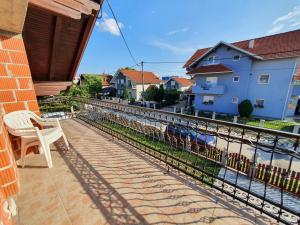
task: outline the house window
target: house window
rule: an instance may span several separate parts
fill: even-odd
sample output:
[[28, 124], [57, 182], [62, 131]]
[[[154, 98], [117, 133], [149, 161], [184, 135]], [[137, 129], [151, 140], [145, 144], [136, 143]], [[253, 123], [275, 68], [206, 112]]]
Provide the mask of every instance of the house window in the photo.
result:
[[268, 74], [263, 74], [259, 76], [258, 84], [259, 83], [260, 84], [268, 84], [270, 79], [270, 75]]
[[233, 78], [233, 82], [239, 82], [240, 77], [238, 76], [234, 76]]
[[131, 80], [126, 81], [128, 82], [128, 87], [131, 88], [132, 86]]
[[234, 55], [233, 57], [233, 61], [239, 61], [241, 57], [240, 55]]
[[255, 109], [256, 108], [264, 108], [264, 99], [256, 99]]
[[206, 83], [209, 84], [217, 84], [218, 80], [218, 77], [206, 77]]
[[216, 64], [217, 62], [218, 57], [216, 56], [211, 56], [209, 57], [208, 58], [208, 64]]
[[124, 84], [124, 79], [121, 79], [120, 82], [122, 84]]
[[214, 96], [203, 96], [203, 104], [208, 105], [210, 105], [214, 104]]
[[232, 97], [232, 102], [233, 104], [237, 104], [238, 102], [238, 97]]
[[171, 87], [175, 87], [175, 81], [173, 80], [171, 80]]

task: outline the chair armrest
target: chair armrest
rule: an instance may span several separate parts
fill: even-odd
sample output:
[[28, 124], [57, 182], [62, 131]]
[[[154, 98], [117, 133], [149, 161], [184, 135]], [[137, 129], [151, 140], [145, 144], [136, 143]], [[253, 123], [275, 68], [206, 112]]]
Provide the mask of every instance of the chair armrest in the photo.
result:
[[46, 119], [38, 117], [37, 120], [38, 124], [44, 126], [49, 126], [60, 127], [60, 124], [58, 119], [56, 118], [48, 118]]
[[18, 136], [22, 137], [23, 136], [36, 136], [36, 130], [33, 126], [32, 128], [23, 128], [16, 130], [14, 130], [14, 133]]

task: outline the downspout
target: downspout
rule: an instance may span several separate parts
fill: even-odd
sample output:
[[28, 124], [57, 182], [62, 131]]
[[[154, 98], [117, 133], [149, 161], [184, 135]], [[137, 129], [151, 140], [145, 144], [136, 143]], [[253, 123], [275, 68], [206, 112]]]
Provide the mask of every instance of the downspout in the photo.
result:
[[282, 121], [284, 118], [284, 116], [286, 109], [287, 104], [290, 91], [292, 84], [292, 83], [295, 73], [297, 66], [297, 62], [296, 60], [293, 70], [289, 84], [286, 97], [283, 110], [281, 118]]

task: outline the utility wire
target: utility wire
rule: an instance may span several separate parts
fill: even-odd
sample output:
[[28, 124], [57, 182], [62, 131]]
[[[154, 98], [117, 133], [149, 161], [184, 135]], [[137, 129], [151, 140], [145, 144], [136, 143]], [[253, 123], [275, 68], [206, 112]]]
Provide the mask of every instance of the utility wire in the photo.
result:
[[109, 0], [106, 0], [107, 3], [110, 10], [112, 14], [116, 24], [120, 33], [124, 43], [128, 51], [131, 58], [135, 64], [136, 65], [138, 65], [137, 61], [133, 55], [131, 50], [130, 50], [129, 46], [121, 29], [119, 25], [118, 21], [112, 8], [109, 2]]

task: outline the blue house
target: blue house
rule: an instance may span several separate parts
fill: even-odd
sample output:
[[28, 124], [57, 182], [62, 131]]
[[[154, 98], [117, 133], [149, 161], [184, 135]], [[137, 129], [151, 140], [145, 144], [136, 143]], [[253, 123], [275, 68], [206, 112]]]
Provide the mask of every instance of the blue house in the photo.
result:
[[196, 83], [192, 90], [195, 97], [195, 109], [199, 110], [238, 115], [238, 104], [245, 99], [249, 99], [252, 103], [254, 107], [253, 115], [255, 116], [281, 119], [299, 114], [300, 102], [299, 104], [300, 88], [299, 84], [300, 76], [300, 30], [299, 30], [248, 40], [233, 43], [219, 42], [213, 47], [201, 49], [197, 50], [184, 66], [187, 70], [187, 74], [192, 76]]

